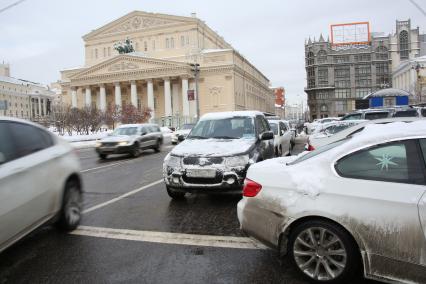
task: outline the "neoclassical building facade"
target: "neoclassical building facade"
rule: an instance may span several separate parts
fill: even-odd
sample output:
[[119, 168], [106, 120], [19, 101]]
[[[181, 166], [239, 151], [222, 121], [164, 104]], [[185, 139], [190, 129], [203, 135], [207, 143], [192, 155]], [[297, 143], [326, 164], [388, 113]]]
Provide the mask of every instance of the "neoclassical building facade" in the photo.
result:
[[[274, 112], [274, 95], [269, 86], [269, 80], [254, 66], [220, 36], [194, 15], [186, 17], [134, 11], [83, 36], [85, 47], [85, 66], [61, 71], [61, 85], [64, 102], [76, 107], [95, 106], [101, 110], [105, 110], [112, 105], [120, 107], [127, 103], [139, 108], [148, 107], [152, 110], [152, 117], [159, 121], [166, 117], [194, 118], [196, 114], [196, 101], [188, 99], [187, 91], [195, 89], [194, 73], [191, 69], [190, 63], [198, 63], [200, 67], [198, 83], [200, 115], [210, 112], [254, 109], [265, 112]], [[114, 49], [115, 44], [129, 38], [136, 52], [120, 54]]]

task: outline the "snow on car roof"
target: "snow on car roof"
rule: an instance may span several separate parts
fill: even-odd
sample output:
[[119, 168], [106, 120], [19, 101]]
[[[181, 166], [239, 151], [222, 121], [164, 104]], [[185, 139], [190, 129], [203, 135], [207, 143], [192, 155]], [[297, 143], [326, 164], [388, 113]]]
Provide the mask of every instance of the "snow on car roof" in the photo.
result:
[[236, 117], [254, 117], [258, 115], [262, 115], [263, 117], [263, 113], [258, 111], [234, 111], [230, 112], [224, 112], [208, 113], [202, 116], [200, 120], [213, 120], [229, 118]]

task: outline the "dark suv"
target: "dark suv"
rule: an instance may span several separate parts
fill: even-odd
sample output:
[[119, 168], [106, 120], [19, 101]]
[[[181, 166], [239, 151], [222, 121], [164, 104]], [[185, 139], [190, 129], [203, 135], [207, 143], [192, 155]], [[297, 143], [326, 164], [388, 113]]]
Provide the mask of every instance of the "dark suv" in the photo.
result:
[[237, 111], [235, 112], [213, 113], [204, 115], [191, 131], [185, 140], [177, 146], [166, 156], [163, 166], [163, 174], [169, 196], [173, 198], [183, 198], [186, 192], [233, 193], [241, 193], [242, 188], [247, 169], [253, 163], [274, 157], [273, 134], [267, 121], [261, 112], [249, 111]]
[[101, 159], [105, 159], [110, 154], [123, 154], [127, 153], [135, 157], [139, 156], [141, 151], [147, 149], [153, 149], [157, 152], [161, 151], [161, 146], [163, 142], [163, 136], [158, 125], [154, 124], [125, 124], [115, 129], [111, 134], [97, 142], [96, 147], [96, 151]]

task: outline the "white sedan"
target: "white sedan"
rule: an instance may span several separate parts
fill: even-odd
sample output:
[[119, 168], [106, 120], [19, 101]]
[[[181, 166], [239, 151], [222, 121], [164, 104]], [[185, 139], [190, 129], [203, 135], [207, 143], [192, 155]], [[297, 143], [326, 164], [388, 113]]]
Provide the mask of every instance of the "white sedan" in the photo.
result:
[[292, 136], [293, 134], [288, 123], [289, 122], [278, 120], [268, 120], [269, 123], [272, 131], [273, 131], [274, 135], [274, 143], [275, 155], [276, 157], [280, 157], [284, 155], [291, 155], [292, 145], [291, 146]]
[[71, 230], [77, 227], [81, 218], [82, 198], [82, 187], [78, 157], [68, 143], [38, 125], [23, 120], [0, 117], [0, 252], [14, 243], [41, 225], [49, 221], [54, 221], [62, 229]]
[[426, 283], [426, 124], [425, 120], [410, 122], [401, 122], [367, 125], [363, 131], [340, 141], [325, 146], [297, 158], [290, 157], [273, 159], [252, 165], [248, 171], [243, 192], [244, 197], [238, 204], [238, 218], [243, 231], [288, 256], [301, 275], [314, 282], [323, 283], [348, 283], [361, 268], [365, 277], [395, 283]]

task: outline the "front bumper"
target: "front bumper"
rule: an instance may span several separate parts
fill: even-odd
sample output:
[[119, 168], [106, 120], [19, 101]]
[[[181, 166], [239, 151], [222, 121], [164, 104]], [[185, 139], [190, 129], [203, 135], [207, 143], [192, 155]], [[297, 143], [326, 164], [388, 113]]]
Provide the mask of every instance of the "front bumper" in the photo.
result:
[[[195, 168], [187, 169], [183, 168], [179, 169], [175, 169], [167, 168], [164, 176], [164, 180], [167, 186], [177, 191], [184, 192], [194, 192], [217, 193], [237, 193], [241, 194], [246, 172], [246, 168], [238, 169], [229, 169], [225, 170], [219, 169], [215, 169], [216, 172], [214, 177], [204, 178], [206, 177], [192, 177], [188, 176], [188, 171], [192, 170]], [[202, 170], [207, 168], [200, 167], [195, 169]]]
[[133, 146], [132, 145], [120, 146], [116, 145], [118, 146], [106, 147], [102, 146], [98, 147], [95, 149], [98, 154], [121, 154], [130, 153], [132, 149]]

